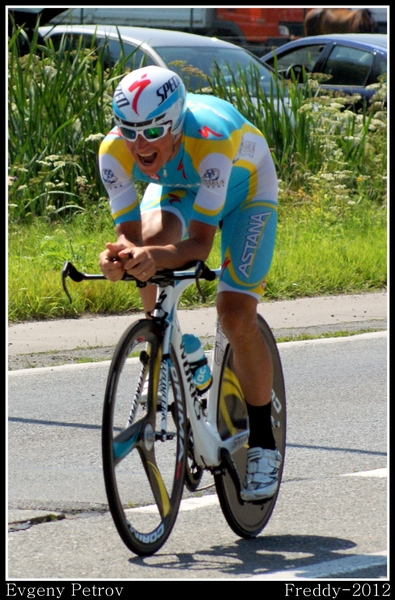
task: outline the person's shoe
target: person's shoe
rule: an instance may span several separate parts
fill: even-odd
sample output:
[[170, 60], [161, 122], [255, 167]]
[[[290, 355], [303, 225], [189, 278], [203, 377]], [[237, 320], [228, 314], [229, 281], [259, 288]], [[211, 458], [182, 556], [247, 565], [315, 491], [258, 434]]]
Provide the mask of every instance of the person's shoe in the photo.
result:
[[277, 490], [279, 482], [279, 472], [282, 461], [281, 453], [277, 450], [263, 449], [259, 447], [254, 447], [247, 450], [247, 468], [244, 482], [240, 494], [241, 498], [245, 501], [255, 501], [264, 500], [273, 497]]

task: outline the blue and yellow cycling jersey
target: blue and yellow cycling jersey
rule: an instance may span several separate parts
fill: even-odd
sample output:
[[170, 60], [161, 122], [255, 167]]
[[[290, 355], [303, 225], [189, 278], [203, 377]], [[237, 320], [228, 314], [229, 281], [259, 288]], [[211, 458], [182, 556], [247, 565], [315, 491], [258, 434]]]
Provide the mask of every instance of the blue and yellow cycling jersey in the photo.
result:
[[109, 196], [113, 219], [116, 224], [130, 220], [138, 220], [140, 216], [139, 202], [133, 181], [138, 180], [174, 188], [187, 189], [194, 195], [193, 218], [216, 226], [222, 217], [238, 206], [255, 198], [277, 201], [277, 180], [270, 152], [265, 139], [259, 130], [250, 123], [229, 103], [221, 99], [207, 95], [187, 94], [187, 109], [180, 148], [176, 156], [158, 172], [155, 179], [142, 173], [136, 164], [117, 128], [112, 129], [100, 145], [99, 160], [101, 178]]
[[[100, 146], [99, 161], [101, 178], [109, 196], [112, 214], [115, 224], [141, 219], [141, 213], [157, 209], [173, 212], [180, 219], [185, 235], [191, 218], [216, 227], [221, 223], [221, 249], [223, 269], [217, 291], [238, 291], [259, 298], [271, 263], [276, 234], [278, 182], [273, 161], [266, 141], [261, 132], [240, 114], [230, 103], [212, 96], [188, 94], [186, 115], [180, 148], [176, 156], [152, 177], [141, 173], [116, 126], [105, 138]], [[149, 183], [140, 204], [134, 184], [137, 179]]]

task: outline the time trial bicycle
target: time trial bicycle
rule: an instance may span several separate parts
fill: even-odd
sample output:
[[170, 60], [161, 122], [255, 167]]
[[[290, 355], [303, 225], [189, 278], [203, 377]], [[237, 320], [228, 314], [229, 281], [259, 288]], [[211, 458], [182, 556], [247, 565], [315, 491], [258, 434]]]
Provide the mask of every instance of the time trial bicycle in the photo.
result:
[[[276, 342], [269, 325], [258, 313], [260, 330], [270, 350], [273, 364], [272, 415], [273, 431], [277, 447], [283, 457], [277, 492], [272, 498], [263, 501], [245, 502], [240, 498], [240, 489], [245, 476], [249, 431], [247, 411], [240, 385], [234, 372], [232, 350], [217, 320], [212, 361], [212, 384], [205, 398], [198, 395], [184, 346], [177, 310], [180, 298], [185, 289], [195, 282], [201, 292], [200, 280], [212, 281], [219, 277], [221, 269], [210, 270], [202, 261], [178, 270], [159, 271], [146, 283], [158, 286], [157, 301], [150, 318], [140, 319], [132, 323], [122, 335], [116, 347], [109, 370], [105, 394], [102, 419], [102, 458], [105, 487], [110, 511], [120, 537], [130, 550], [140, 556], [152, 555], [162, 547], [168, 538], [176, 521], [185, 484], [190, 492], [198, 491], [203, 472], [212, 473], [220, 505], [228, 525], [241, 538], [254, 538], [261, 532], [270, 519], [278, 496], [284, 463], [286, 436], [286, 398], [282, 366]], [[76, 281], [105, 278], [103, 274], [87, 274], [79, 271], [69, 262], [65, 262], [62, 272], [63, 288], [71, 301], [66, 285], [67, 276]], [[147, 285], [126, 274], [123, 279], [135, 281], [139, 287]]]

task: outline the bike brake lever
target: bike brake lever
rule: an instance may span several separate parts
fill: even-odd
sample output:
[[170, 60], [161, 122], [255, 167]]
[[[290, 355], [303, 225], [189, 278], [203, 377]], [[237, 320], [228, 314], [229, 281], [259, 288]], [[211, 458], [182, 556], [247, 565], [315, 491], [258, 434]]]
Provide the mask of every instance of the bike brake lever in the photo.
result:
[[196, 265], [195, 272], [195, 282], [199, 293], [202, 299], [202, 302], [205, 302], [205, 296], [202, 289], [200, 285], [200, 278], [204, 270], [204, 264], [202, 261], [198, 261]]
[[205, 299], [205, 296], [200, 285], [200, 279], [202, 278], [207, 281], [211, 281], [215, 280], [216, 276], [214, 272], [202, 261], [198, 261], [196, 265], [195, 274], [196, 285], [204, 303]]
[[72, 300], [66, 285], [66, 280], [69, 276], [73, 281], [78, 282], [88, 279], [105, 279], [104, 274], [97, 274], [91, 275], [78, 271], [70, 261], [65, 261], [62, 271], [62, 280], [63, 288], [71, 304]]
[[72, 303], [72, 299], [69, 293], [66, 284], [66, 280], [68, 276], [73, 280], [79, 282], [83, 280], [83, 274], [78, 271], [72, 264], [70, 261], [65, 261], [62, 271], [62, 282], [63, 288], [68, 298], [70, 303]]

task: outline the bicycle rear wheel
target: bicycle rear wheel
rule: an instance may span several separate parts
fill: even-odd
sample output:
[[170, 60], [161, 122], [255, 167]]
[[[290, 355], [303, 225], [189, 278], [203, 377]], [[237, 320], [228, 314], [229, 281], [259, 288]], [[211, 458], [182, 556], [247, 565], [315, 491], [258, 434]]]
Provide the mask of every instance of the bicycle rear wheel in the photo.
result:
[[[187, 451], [186, 407], [179, 366], [173, 352], [170, 357], [169, 382], [167, 412], [158, 396], [158, 388], [161, 380], [162, 338], [160, 329], [152, 320], [142, 320], [128, 327], [118, 344], [109, 371], [105, 395], [102, 425], [102, 455], [105, 485], [110, 511], [119, 534], [126, 546], [137, 555], [148, 556], [159, 550], [166, 541], [176, 520], [183, 490]], [[143, 384], [148, 379], [149, 383], [146, 401], [140, 397]], [[167, 429], [162, 431], [162, 418], [167, 414]]]
[[[286, 435], [286, 399], [282, 367], [275, 339], [270, 328], [264, 319], [258, 314], [260, 330], [270, 350], [273, 364], [272, 417], [273, 429], [276, 445], [282, 456], [283, 460], [279, 477], [279, 484], [276, 494], [268, 500], [259, 502], [244, 502], [240, 497], [238, 488], [243, 483], [246, 468], [247, 446], [242, 447], [232, 455], [235, 472], [232, 477], [232, 470], [226, 462], [222, 463], [221, 468], [214, 476], [216, 488], [221, 508], [229, 525], [234, 532], [241, 537], [248, 538], [256, 537], [265, 527], [271, 516], [278, 496], [284, 462]], [[225, 439], [239, 430], [243, 429], [247, 415], [247, 410], [239, 384], [233, 368], [233, 355], [229, 344], [224, 355], [219, 392], [217, 423], [220, 436]]]

